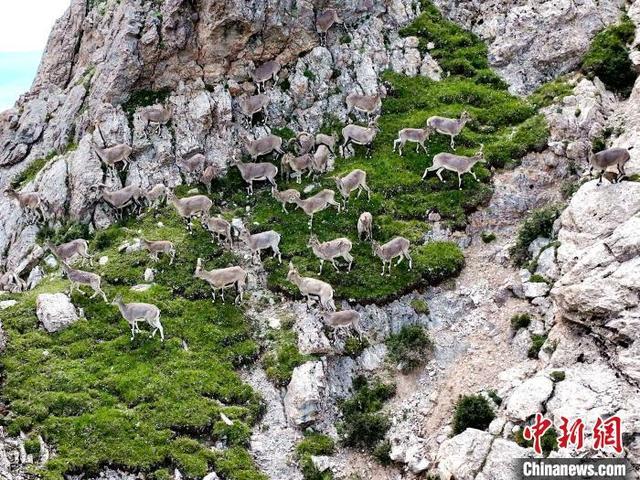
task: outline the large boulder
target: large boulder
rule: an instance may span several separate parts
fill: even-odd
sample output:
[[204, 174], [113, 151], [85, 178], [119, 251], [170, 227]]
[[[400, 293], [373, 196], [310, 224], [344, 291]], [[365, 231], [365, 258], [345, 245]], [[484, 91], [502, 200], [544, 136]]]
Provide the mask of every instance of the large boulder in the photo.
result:
[[533, 457], [533, 448], [527, 449], [519, 446], [515, 442], [499, 438], [492, 443], [491, 450], [487, 456], [481, 472], [477, 476], [474, 480], [510, 480], [517, 478], [517, 474], [515, 460], [520, 458]]
[[57, 293], [53, 294], [42, 294], [38, 295], [37, 300], [36, 314], [46, 331], [51, 333], [60, 331], [77, 321], [79, 317], [74, 306], [71, 302], [68, 296], [62, 293]]
[[446, 440], [440, 445], [437, 456], [438, 470], [441, 479], [446, 480], [474, 480], [476, 475], [481, 469], [490, 450], [494, 437], [487, 432], [469, 428], [460, 434]]
[[310, 424], [317, 420], [320, 412], [322, 395], [325, 387], [325, 374], [322, 362], [317, 361], [313, 362], [308, 362], [295, 368], [284, 399], [284, 404], [285, 412], [290, 423], [294, 425], [301, 426]]
[[553, 391], [553, 383], [551, 379], [545, 376], [540, 375], [527, 380], [521, 384], [511, 393], [506, 406], [506, 413], [511, 419], [523, 421], [534, 415], [542, 410], [543, 403], [549, 398]]

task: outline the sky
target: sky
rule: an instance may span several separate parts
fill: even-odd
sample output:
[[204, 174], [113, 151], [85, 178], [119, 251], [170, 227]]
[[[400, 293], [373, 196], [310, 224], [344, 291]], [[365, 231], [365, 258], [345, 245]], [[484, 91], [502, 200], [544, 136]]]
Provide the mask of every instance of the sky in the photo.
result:
[[56, 19], [60, 17], [70, 4], [70, 0], [0, 0], [0, 111], [12, 107], [18, 97], [29, 89], [34, 78], [51, 29]]

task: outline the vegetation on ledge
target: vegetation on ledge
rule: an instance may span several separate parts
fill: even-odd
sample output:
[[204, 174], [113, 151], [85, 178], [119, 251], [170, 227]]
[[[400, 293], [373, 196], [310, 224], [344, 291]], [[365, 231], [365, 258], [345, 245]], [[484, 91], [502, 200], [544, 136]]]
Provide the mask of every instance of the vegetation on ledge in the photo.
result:
[[[339, 214], [333, 207], [315, 216], [313, 231], [324, 241], [346, 236], [354, 243], [352, 254], [356, 259], [351, 273], [336, 273], [328, 264], [320, 277], [335, 288], [337, 298], [366, 302], [384, 302], [423, 285], [434, 284], [457, 275], [463, 265], [462, 253], [455, 244], [436, 242], [421, 246], [429, 227], [425, 220], [430, 211], [438, 212], [452, 229], [465, 229], [468, 215], [489, 201], [491, 195], [489, 167], [501, 167], [514, 162], [529, 151], [541, 149], [546, 145], [547, 125], [530, 102], [510, 95], [504, 84], [489, 68], [486, 46], [476, 36], [445, 20], [430, 2], [423, 2], [423, 13], [401, 34], [418, 36], [423, 50], [428, 42], [434, 42], [436, 48], [430, 51], [449, 74], [439, 83], [423, 77], [410, 77], [390, 72], [383, 75], [389, 95], [384, 100], [379, 125], [381, 129], [374, 143], [372, 157], [367, 159], [363, 148], [357, 147], [353, 158], [336, 158], [335, 175], [341, 176], [356, 168], [364, 169], [373, 194], [369, 202], [364, 194], [357, 200], [352, 196], [347, 210]], [[270, 288], [296, 296], [296, 288], [285, 278], [291, 260], [303, 275], [318, 277], [319, 262], [307, 245], [309, 235], [308, 218], [301, 210], [291, 206], [287, 215], [265, 187], [258, 189], [253, 197], [246, 196], [243, 182], [235, 168], [213, 186], [237, 213], [250, 207], [249, 225], [253, 233], [273, 229], [282, 234], [281, 248], [284, 259], [282, 266], [270, 259], [265, 261]], [[408, 127], [423, 128], [428, 117], [435, 115], [458, 117], [465, 109], [473, 118], [456, 140], [456, 154], [474, 155], [483, 143], [487, 162], [473, 168], [481, 182], [477, 182], [469, 175], [464, 175], [462, 191], [457, 188], [457, 175], [444, 171], [444, 184], [433, 173], [420, 180], [425, 168], [431, 165], [433, 155], [450, 149], [448, 137], [433, 133], [428, 145], [428, 154], [415, 151], [415, 145], [407, 144], [403, 157], [394, 152], [392, 146], [399, 130]], [[413, 271], [408, 271], [406, 263], [394, 268], [392, 277], [381, 277], [381, 261], [373, 256], [371, 244], [357, 241], [356, 224], [362, 211], [370, 211], [374, 219], [374, 239], [383, 243], [400, 234], [412, 241]], [[279, 182], [279, 190], [311, 188], [310, 195], [324, 188], [337, 189], [328, 175], [313, 182], [304, 177], [301, 185], [291, 182]], [[322, 131], [339, 134], [343, 125], [328, 114]]]
[[[265, 480], [246, 451], [252, 427], [262, 414], [264, 406], [258, 394], [240, 379], [235, 370], [255, 360], [260, 350], [253, 338], [254, 327], [240, 309], [230, 304], [211, 303], [211, 288], [193, 277], [196, 258], [202, 256], [208, 269], [234, 262], [234, 258], [211, 243], [210, 235], [197, 226], [192, 237], [176, 214], [167, 208], [161, 212], [162, 224], [150, 214], [123, 222], [97, 234], [89, 243], [96, 258], [106, 254], [110, 261], [94, 269], [103, 276], [103, 287], [110, 299], [121, 293], [125, 300], [158, 304], [167, 339], [163, 344], [142, 332], [131, 342], [128, 325], [115, 307], [75, 293], [72, 299], [74, 305], [83, 309], [85, 317], [62, 332], [49, 335], [41, 329], [34, 311], [38, 293], [68, 290], [68, 280], [49, 280], [35, 291], [18, 296], [19, 305], [0, 313], [0, 319], [8, 336], [8, 347], [1, 360], [5, 380], [1, 399], [12, 411], [1, 420], [12, 436], [24, 431], [33, 440], [39, 433], [56, 454], [38, 474], [47, 479], [61, 479], [64, 475], [81, 471], [91, 475], [106, 466], [147, 473], [154, 478], [166, 478], [176, 467], [188, 478], [201, 478], [213, 469], [228, 480]], [[169, 239], [175, 243], [178, 252], [174, 266], [165, 258], [154, 264], [146, 252], [118, 252], [119, 245], [142, 235], [151, 239]], [[140, 282], [147, 266], [156, 269], [156, 284], [146, 292], [132, 292], [129, 287]], [[43, 232], [56, 239], [76, 237], [83, 229], [71, 223], [59, 232]], [[222, 421], [221, 412], [233, 421], [232, 427]], [[225, 447], [219, 451], [210, 447], [218, 442]]]
[[625, 15], [618, 24], [606, 27], [595, 36], [582, 62], [582, 69], [589, 78], [597, 77], [611, 90], [628, 96], [635, 82], [637, 74], [629, 57], [629, 44], [633, 41], [636, 27], [629, 17]]

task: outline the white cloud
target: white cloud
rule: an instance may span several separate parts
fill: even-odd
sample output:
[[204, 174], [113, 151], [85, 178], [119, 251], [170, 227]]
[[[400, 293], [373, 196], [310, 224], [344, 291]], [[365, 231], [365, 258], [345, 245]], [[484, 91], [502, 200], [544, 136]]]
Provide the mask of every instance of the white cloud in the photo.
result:
[[60, 17], [70, 4], [70, 0], [1, 0], [0, 11], [0, 51], [22, 52], [41, 51], [45, 48], [50, 31], [56, 19]]

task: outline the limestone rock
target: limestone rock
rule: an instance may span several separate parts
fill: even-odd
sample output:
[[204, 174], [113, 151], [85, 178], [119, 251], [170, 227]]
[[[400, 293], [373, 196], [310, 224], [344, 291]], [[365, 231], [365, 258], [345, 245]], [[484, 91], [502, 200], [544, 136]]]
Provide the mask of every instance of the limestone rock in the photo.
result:
[[482, 467], [489, 452], [494, 438], [490, 433], [479, 430], [469, 428], [463, 432], [445, 441], [440, 445], [437, 456], [438, 470], [440, 478], [448, 480], [473, 480]]
[[53, 333], [61, 330], [76, 322], [79, 318], [75, 308], [71, 302], [68, 296], [62, 293], [54, 294], [42, 294], [38, 295], [36, 312], [38, 318], [47, 332]]
[[487, 456], [482, 470], [475, 479], [478, 480], [510, 480], [517, 477], [516, 467], [514, 461], [519, 458], [533, 457], [533, 448], [527, 449], [519, 446], [515, 442], [498, 438], [492, 443], [490, 452]]
[[542, 405], [549, 397], [553, 390], [553, 382], [548, 377], [540, 375], [527, 380], [518, 386], [511, 394], [506, 405], [506, 413], [511, 419], [523, 421], [541, 411]]
[[453, 2], [446, 0], [435, 0], [435, 4], [442, 9], [446, 16], [470, 29], [489, 43], [489, 59], [492, 65], [510, 85], [512, 91], [519, 94], [526, 94], [542, 83], [558, 75], [572, 70], [579, 65], [580, 60], [589, 47], [591, 40], [604, 26], [617, 22], [624, 2], [617, 0], [594, 2], [587, 0], [566, 1], [520, 2], [515, 1], [491, 2], [480, 0], [465, 0]]
[[526, 282], [522, 283], [524, 296], [531, 299], [544, 296], [548, 294], [550, 290], [550, 286], [544, 282]]
[[322, 362], [317, 361], [315, 362], [308, 362], [295, 368], [284, 399], [284, 406], [287, 417], [292, 424], [301, 426], [313, 423], [318, 417], [320, 409], [320, 404], [325, 385], [325, 374]]

